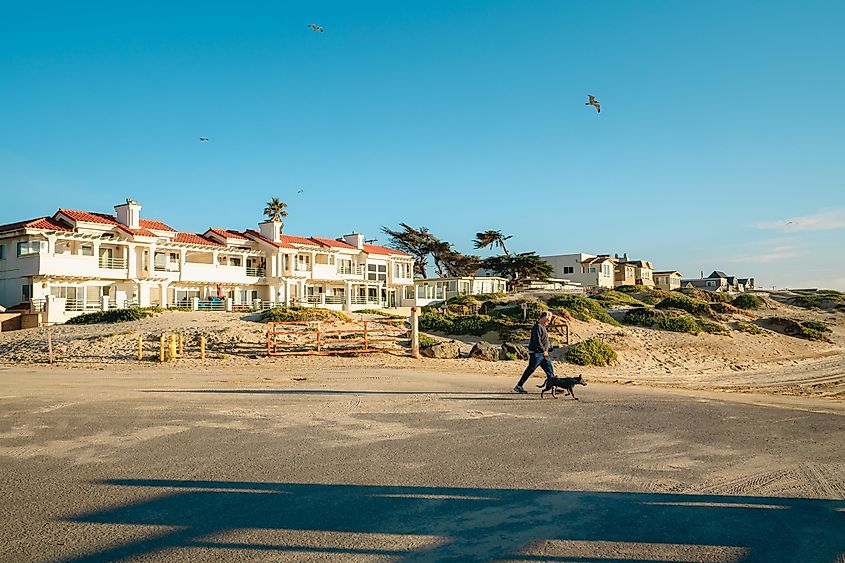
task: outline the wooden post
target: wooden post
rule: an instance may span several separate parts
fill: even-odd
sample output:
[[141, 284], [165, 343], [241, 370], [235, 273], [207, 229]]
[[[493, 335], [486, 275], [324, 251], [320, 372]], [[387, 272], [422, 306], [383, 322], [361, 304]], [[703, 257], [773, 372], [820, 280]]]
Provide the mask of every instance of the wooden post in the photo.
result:
[[206, 354], [205, 350], [206, 346], [206, 339], [204, 335], [200, 337], [200, 359], [205, 359]]
[[411, 345], [412, 357], [416, 358], [420, 358], [419, 341], [419, 311], [418, 307], [411, 307], [410, 326], [411, 324]]
[[368, 350], [368, 321], [364, 320], [366, 321], [363, 321], [364, 331], [364, 350]]
[[165, 360], [165, 337], [163, 333], [160, 337], [160, 351], [159, 358], [160, 362], [164, 362]]
[[275, 350], [273, 347], [271, 350], [271, 331], [274, 323], [268, 322], [267, 327], [267, 355], [270, 357]]
[[138, 336], [137, 341], [137, 358], [139, 361], [143, 360], [143, 338], [142, 336]]
[[180, 333], [178, 337], [178, 353], [179, 357], [183, 357], [184, 349], [184, 338], [182, 334]]
[[47, 333], [48, 355], [48, 360], [50, 364], [54, 364], [54, 359], [52, 341], [52, 333], [50, 328], [48, 325], [47, 329]]
[[318, 322], [316, 323], [317, 339], [317, 352], [319, 353], [321, 350], [321, 338], [320, 323]]
[[175, 334], [171, 334], [169, 340], [169, 360], [175, 360], [177, 357], [178, 344], [177, 343], [177, 337]]

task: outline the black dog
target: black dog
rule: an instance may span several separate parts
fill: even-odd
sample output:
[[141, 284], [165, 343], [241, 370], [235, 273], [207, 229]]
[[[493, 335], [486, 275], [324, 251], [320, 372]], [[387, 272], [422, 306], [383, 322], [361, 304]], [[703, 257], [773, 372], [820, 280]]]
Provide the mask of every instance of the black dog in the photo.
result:
[[544, 393], [547, 391], [551, 391], [552, 397], [556, 399], [556, 387], [564, 390], [576, 400], [579, 400], [574, 394], [574, 385], [587, 385], [580, 375], [576, 377], [559, 377], [547, 378], [543, 384], [537, 386], [538, 388], [543, 387], [545, 388], [541, 391], [541, 398], [543, 398]]

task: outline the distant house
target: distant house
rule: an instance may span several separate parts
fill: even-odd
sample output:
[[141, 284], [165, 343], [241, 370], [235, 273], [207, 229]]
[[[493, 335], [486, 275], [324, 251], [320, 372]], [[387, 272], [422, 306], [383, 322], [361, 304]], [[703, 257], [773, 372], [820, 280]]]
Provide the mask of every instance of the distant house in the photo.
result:
[[739, 283], [744, 287], [745, 291], [752, 291], [756, 289], [755, 284], [755, 280], [752, 276], [751, 278], [738, 278]]
[[570, 254], [545, 256], [541, 256], [541, 259], [548, 263], [553, 269], [552, 278], [565, 279], [578, 283], [585, 287], [591, 287], [614, 288], [614, 275], [615, 261], [607, 255], [596, 255], [585, 253]]
[[405, 288], [402, 301], [402, 306], [425, 306], [437, 301], [441, 301], [464, 295], [472, 295], [496, 293], [506, 293], [508, 279], [494, 276], [467, 276], [465, 277], [420, 278], [414, 279], [414, 286]]
[[653, 277], [654, 266], [650, 261], [642, 260], [625, 260], [618, 262], [621, 264], [633, 266], [635, 271], [634, 276], [636, 285], [641, 285], [649, 287], [653, 287], [655, 285]]
[[676, 271], [655, 271], [653, 274], [655, 285], [658, 289], [670, 291], [681, 287], [682, 276], [680, 272]]
[[636, 284], [636, 268], [634, 264], [625, 262], [617, 261], [614, 266], [614, 287], [627, 286]]
[[[746, 290], [746, 285], [739, 280], [741, 279], [734, 276], [729, 276], [721, 271], [713, 271], [708, 277], [695, 279], [681, 279], [681, 287], [697, 288], [715, 292], [742, 292]], [[753, 278], [742, 278], [750, 281], [753, 287]]]

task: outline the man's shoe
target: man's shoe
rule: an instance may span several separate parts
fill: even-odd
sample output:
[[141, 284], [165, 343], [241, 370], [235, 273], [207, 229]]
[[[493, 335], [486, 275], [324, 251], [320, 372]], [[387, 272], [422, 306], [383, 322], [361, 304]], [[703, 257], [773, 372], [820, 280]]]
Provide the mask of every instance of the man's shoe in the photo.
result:
[[528, 393], [522, 386], [518, 385], [513, 388], [514, 393], [515, 392], [521, 394], [526, 394]]

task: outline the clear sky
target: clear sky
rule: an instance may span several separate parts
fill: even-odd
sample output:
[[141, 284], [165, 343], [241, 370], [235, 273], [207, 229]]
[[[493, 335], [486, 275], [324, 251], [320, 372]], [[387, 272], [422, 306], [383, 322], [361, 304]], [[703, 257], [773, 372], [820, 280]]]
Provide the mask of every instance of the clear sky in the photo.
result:
[[[658, 270], [677, 269], [689, 277], [719, 269], [769, 286], [845, 288], [845, 109], [845, 2], [719, 2], [486, 1], [153, 2], [0, 2], [0, 224], [51, 214], [59, 207], [107, 212], [128, 196], [141, 202], [143, 217], [161, 219], [180, 230], [203, 232], [208, 227], [255, 228], [267, 199], [277, 195], [289, 204], [286, 233], [335, 237], [355, 229], [386, 244], [379, 228], [405, 222], [426, 228], [466, 252], [478, 230], [498, 229], [512, 236], [509, 249], [543, 254], [627, 252], [631, 258], [652, 260]], [[601, 115], [583, 103], [593, 93], [602, 105]], [[310, 31], [309, 22], [324, 26], [324, 33]]]

